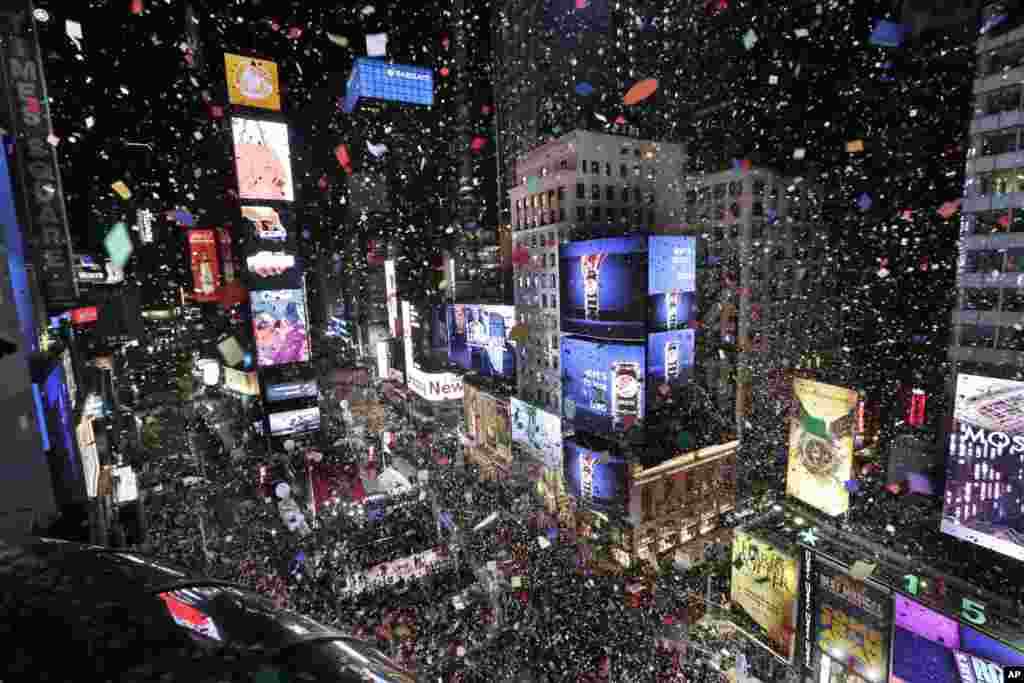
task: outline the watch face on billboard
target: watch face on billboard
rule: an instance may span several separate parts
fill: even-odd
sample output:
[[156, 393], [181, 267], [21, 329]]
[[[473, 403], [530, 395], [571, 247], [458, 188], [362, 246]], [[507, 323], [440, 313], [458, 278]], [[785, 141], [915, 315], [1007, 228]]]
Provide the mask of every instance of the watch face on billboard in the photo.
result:
[[695, 349], [695, 331], [690, 329], [651, 334], [648, 338], [647, 349], [647, 390], [649, 401], [657, 400], [659, 388], [663, 385], [674, 387], [682, 385], [688, 381], [694, 365]]
[[509, 335], [515, 324], [515, 306], [455, 304], [447, 307], [447, 337], [450, 360], [459, 366], [482, 375], [513, 377], [515, 373], [515, 354], [509, 340]]
[[649, 241], [648, 292], [649, 322], [651, 331], [662, 331], [689, 328], [696, 316], [696, 239], [689, 236], [650, 236]]
[[791, 418], [786, 487], [786, 493], [832, 516], [841, 514], [849, 510], [849, 491], [845, 485], [852, 477], [854, 428], [859, 397], [853, 390], [824, 384], [801, 378], [794, 381], [797, 414]]
[[233, 105], [261, 108], [277, 111], [281, 110], [281, 103], [277, 64], [271, 61], [224, 53], [229, 102]]
[[1024, 482], [1024, 383], [960, 373], [958, 377], [953, 429], [950, 436], [942, 524], [943, 532], [1024, 561], [1024, 496], [1020, 493]]
[[645, 408], [645, 394], [643, 386], [645, 377], [645, 354], [644, 345], [600, 342], [565, 336], [562, 340], [561, 355], [563, 386], [563, 415], [578, 430], [599, 434], [625, 431], [643, 420]]
[[628, 509], [629, 477], [628, 465], [623, 458], [611, 456], [609, 449], [595, 450], [583, 446], [572, 440], [567, 440], [564, 446], [564, 475], [567, 492], [577, 499], [579, 508], [604, 512], [621, 512]]
[[642, 236], [604, 239], [571, 243], [560, 246], [560, 273], [562, 332], [606, 339], [644, 339], [647, 332], [647, 238]]
[[305, 362], [309, 361], [310, 353], [305, 299], [303, 290], [277, 290], [255, 291], [250, 293], [254, 333], [259, 367]]
[[240, 199], [246, 200], [294, 201], [294, 191], [290, 158], [289, 132], [286, 124], [279, 122], [236, 117], [231, 120]]

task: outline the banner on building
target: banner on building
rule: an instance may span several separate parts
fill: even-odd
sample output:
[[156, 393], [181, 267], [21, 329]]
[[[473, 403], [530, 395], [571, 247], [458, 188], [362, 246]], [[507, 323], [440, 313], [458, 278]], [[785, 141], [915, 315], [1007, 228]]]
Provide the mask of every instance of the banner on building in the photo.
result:
[[188, 235], [191, 268], [193, 276], [193, 298], [200, 302], [210, 302], [218, 300], [217, 294], [219, 275], [218, 254], [216, 238], [213, 229], [189, 230]]
[[797, 618], [797, 559], [743, 530], [736, 530], [734, 539], [730, 598], [734, 606], [742, 611], [766, 632], [767, 645], [777, 654], [791, 662], [793, 657]]

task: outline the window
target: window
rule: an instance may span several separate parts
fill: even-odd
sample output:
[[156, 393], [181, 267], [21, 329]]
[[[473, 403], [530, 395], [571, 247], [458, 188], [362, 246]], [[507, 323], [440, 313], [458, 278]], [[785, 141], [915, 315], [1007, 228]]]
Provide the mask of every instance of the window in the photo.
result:
[[723, 184], [714, 185], [713, 192], [713, 196], [715, 200], [719, 200], [723, 199], [726, 195], [726, 186], [723, 182]]
[[742, 188], [742, 182], [734, 181], [728, 183], [728, 192], [729, 196], [737, 196], [740, 192]]
[[581, 206], [576, 206], [576, 217], [578, 221], [584, 221], [586, 218], [586, 211], [585, 207]]
[[1018, 191], [1020, 184], [1020, 180], [1017, 176], [1018, 171], [1012, 170], [1003, 170], [990, 173], [982, 174], [978, 176], [977, 186], [979, 195], [1002, 194]]
[[[633, 175], [638, 178], [641, 174], [641, 167], [638, 163], [633, 166]], [[638, 152], [639, 154], [639, 150], [637, 150]]]
[[1018, 84], [988, 94], [984, 102], [984, 108], [983, 113], [988, 115], [1020, 110], [1021, 86]]
[[557, 189], [557, 198], [559, 202], [563, 201], [565, 199], [566, 191], [566, 186], [559, 186]]
[[613, 207], [606, 207], [606, 220], [609, 222], [613, 222], [616, 218], [616, 209]]
[[615, 193], [615, 188], [610, 185], [605, 187], [605, 197], [607, 201], [614, 201]]
[[626, 164], [620, 164], [620, 177], [625, 179], [628, 175], [628, 168]]
[[576, 188], [576, 195], [577, 199], [585, 199], [585, 185], [582, 183], [577, 183]]
[[591, 200], [600, 200], [601, 196], [601, 187], [597, 184], [593, 184], [591, 187]]
[[612, 170], [611, 163], [606, 162], [605, 165], [605, 176], [610, 178], [612, 174]]
[[763, 197], [765, 193], [765, 189], [766, 183], [762, 180], [755, 180], [753, 184], [753, 192], [754, 196], [759, 197]]
[[756, 217], [760, 217], [764, 215], [764, 207], [763, 202], [757, 201], [752, 204], [752, 215]]
[[595, 222], [600, 220], [600, 207], [591, 207], [590, 212], [590, 220]]
[[[552, 267], [556, 265], [556, 254], [552, 253], [548, 253], [548, 267]], [[552, 286], [554, 286], [553, 283]]]
[[559, 168], [562, 169], [568, 169], [568, 159], [562, 159], [559, 164]]
[[1001, 154], [1018, 151], [1018, 129], [1014, 129], [1009, 131], [1003, 131], [987, 135], [983, 137], [981, 154], [985, 156]]
[[587, 171], [588, 165], [586, 160], [581, 160], [580, 165], [580, 171], [585, 174]]
[[548, 240], [549, 246], [554, 246], [557, 244], [556, 237], [556, 233], [553, 231], [548, 231]]
[[655, 221], [655, 214], [653, 210], [648, 210], [647, 213], [647, 221], [648, 225], [654, 225]]
[[621, 201], [628, 204], [630, 195], [630, 187], [626, 186], [622, 188], [621, 197]]
[[547, 303], [547, 294], [542, 294], [541, 296], [542, 302], [542, 306], [546, 308], [548, 304]]
[[592, 174], [596, 175], [600, 174], [600, 162], [592, 161], [590, 165]]
[[565, 209], [560, 207], [558, 210], [558, 219], [560, 222], [565, 221]]
[[532, 234], [530, 241], [530, 245], [533, 249], [537, 247], [537, 236], [535, 233], [533, 236]]

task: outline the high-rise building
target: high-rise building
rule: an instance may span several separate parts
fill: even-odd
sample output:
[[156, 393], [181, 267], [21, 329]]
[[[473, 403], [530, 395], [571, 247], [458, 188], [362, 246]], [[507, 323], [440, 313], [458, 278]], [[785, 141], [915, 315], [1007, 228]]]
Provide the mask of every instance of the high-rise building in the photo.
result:
[[577, 130], [535, 149], [515, 163], [516, 185], [509, 190], [513, 230], [514, 286], [517, 315], [529, 331], [529, 341], [520, 345], [518, 384], [519, 398], [560, 413], [561, 375], [559, 368], [560, 313], [559, 308], [559, 245], [580, 239], [621, 234], [640, 229], [679, 223], [682, 218], [682, 171], [685, 153], [682, 146]]

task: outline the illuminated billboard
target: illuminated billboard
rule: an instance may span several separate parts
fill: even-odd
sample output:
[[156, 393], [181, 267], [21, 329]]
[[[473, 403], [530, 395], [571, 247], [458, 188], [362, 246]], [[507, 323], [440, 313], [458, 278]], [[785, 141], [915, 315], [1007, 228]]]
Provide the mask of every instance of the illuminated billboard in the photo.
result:
[[319, 393], [316, 380], [307, 380], [305, 381], [298, 381], [272, 384], [266, 385], [266, 400], [269, 402], [275, 402], [303, 398], [317, 398]]
[[562, 332], [606, 339], [644, 339], [647, 329], [647, 237], [637, 236], [575, 242], [559, 246]]
[[299, 289], [271, 290], [251, 292], [252, 319], [259, 367], [282, 365], [309, 361], [310, 356], [310, 347], [307, 325], [306, 304], [303, 290]]
[[242, 200], [294, 201], [294, 191], [290, 155], [289, 132], [286, 123], [240, 117], [234, 117], [232, 121], [232, 129], [236, 169], [239, 186], [239, 195]]
[[1019, 560], [1024, 560], [1024, 496], [1021, 491], [1024, 481], [1024, 383], [965, 374], [958, 374], [953, 426], [950, 436], [941, 531]]
[[229, 100], [230, 104], [235, 105], [281, 111], [281, 97], [277, 64], [271, 61], [225, 53], [224, 58]]
[[422, 369], [415, 358], [414, 339], [421, 333], [418, 314], [409, 301], [402, 301], [402, 324], [406, 379], [408, 387], [421, 398], [432, 402], [463, 399], [464, 389], [462, 377], [451, 372], [429, 372]]
[[853, 456], [853, 436], [858, 398], [856, 391], [800, 378], [794, 380], [795, 408], [797, 412], [791, 419], [786, 486], [786, 493], [832, 516], [848, 511], [850, 495], [847, 483], [852, 478]]
[[397, 284], [396, 269], [394, 260], [388, 260], [384, 262], [385, 276], [386, 301], [390, 334], [394, 337], [400, 336], [399, 323], [399, 306]]
[[897, 593], [894, 604], [894, 627], [892, 645], [892, 670], [888, 683], [1002, 683], [1004, 666], [1024, 666], [1024, 653], [924, 606]]
[[348, 80], [343, 109], [346, 113], [351, 113], [357, 105], [360, 98], [366, 98], [431, 107], [433, 103], [433, 70], [428, 68], [388, 63], [377, 59], [357, 58], [354, 64]]
[[689, 236], [650, 236], [648, 240], [648, 327], [650, 331], [664, 331], [689, 328], [695, 318], [696, 304], [696, 238]]
[[794, 652], [797, 612], [797, 559], [742, 529], [737, 529], [734, 533], [730, 598], [734, 609], [739, 609], [766, 632], [768, 646], [780, 656], [791, 662]]
[[318, 430], [320, 426], [320, 412], [319, 407], [312, 407], [269, 414], [270, 434], [278, 436], [288, 435]]
[[502, 305], [470, 305], [456, 304], [447, 306], [447, 335], [449, 360], [463, 368], [487, 376], [515, 377], [515, 352], [508, 337], [515, 324], [515, 307]]
[[598, 342], [574, 337], [563, 337], [561, 341], [561, 363], [563, 383], [563, 416], [579, 430], [596, 434], [623, 432], [643, 420], [645, 398], [643, 386], [645, 378], [645, 347], [639, 344]]
[[225, 366], [222, 369], [225, 388], [246, 396], [259, 396], [259, 382], [256, 372], [245, 372]]
[[191, 269], [193, 276], [193, 298], [200, 302], [212, 302], [218, 300], [217, 292], [219, 284], [218, 248], [215, 231], [207, 229], [188, 231]]
[[691, 376], [695, 361], [695, 332], [692, 328], [653, 333], [647, 339], [647, 386], [648, 400], [655, 400], [659, 386], [666, 385], [673, 387], [685, 384]]
[[591, 510], [614, 514], [624, 514], [629, 508], [629, 465], [624, 459], [611, 453], [611, 447], [596, 449], [589, 448], [575, 440], [570, 439], [564, 442], [564, 476], [566, 489], [570, 495], [577, 499], [578, 510]]
[[562, 426], [560, 417], [516, 398], [511, 398], [511, 420], [512, 440], [533, 459], [543, 462], [548, 469], [561, 470], [563, 459]]
[[483, 460], [483, 464], [493, 467], [499, 467], [506, 471], [510, 470], [512, 462], [511, 443], [510, 412], [509, 402], [482, 391], [467, 383], [464, 388], [464, 412], [466, 420], [466, 433], [471, 439], [471, 444], [468, 449], [471, 458], [475, 456]]

